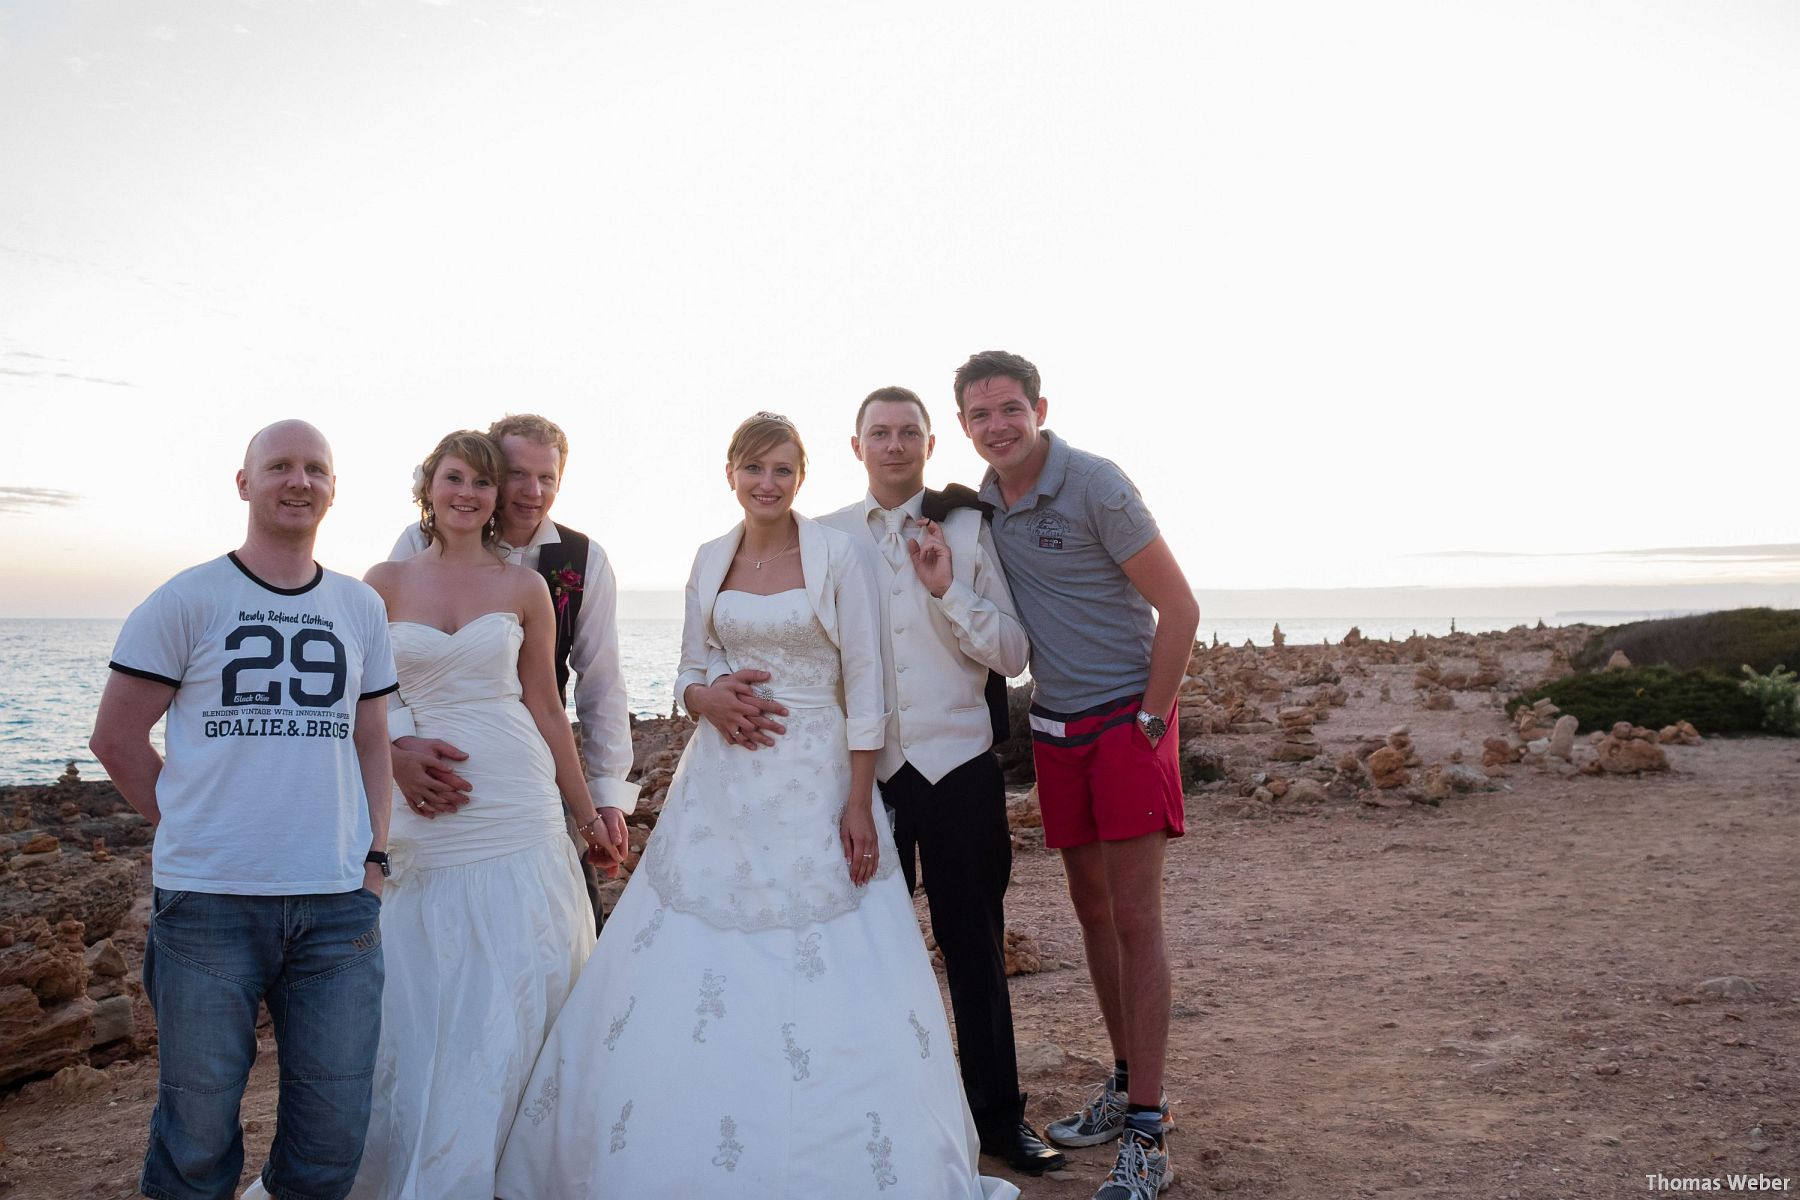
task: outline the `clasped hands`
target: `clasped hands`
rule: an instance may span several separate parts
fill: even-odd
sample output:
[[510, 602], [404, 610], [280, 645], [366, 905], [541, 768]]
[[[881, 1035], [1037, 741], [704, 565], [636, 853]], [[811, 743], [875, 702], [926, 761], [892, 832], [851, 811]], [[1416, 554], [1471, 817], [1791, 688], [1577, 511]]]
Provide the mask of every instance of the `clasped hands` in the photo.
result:
[[[772, 679], [767, 671], [745, 669], [719, 677], [710, 685], [690, 685], [683, 698], [689, 713], [712, 724], [730, 742], [751, 751], [774, 745], [774, 737], [787, 732], [776, 717], [789, 715], [786, 708], [774, 700], [757, 693], [756, 687]], [[840, 836], [847, 870], [854, 885], [862, 886], [872, 878], [879, 863], [879, 847], [871, 808], [872, 797], [851, 797], [840, 820]]]
[[774, 745], [773, 737], [785, 733], [785, 726], [774, 718], [788, 715], [788, 710], [777, 702], [755, 692], [756, 685], [767, 683], [772, 676], [766, 671], [748, 669], [721, 676], [710, 685], [691, 684], [686, 690], [684, 702], [690, 713], [709, 722], [730, 742], [752, 751]]

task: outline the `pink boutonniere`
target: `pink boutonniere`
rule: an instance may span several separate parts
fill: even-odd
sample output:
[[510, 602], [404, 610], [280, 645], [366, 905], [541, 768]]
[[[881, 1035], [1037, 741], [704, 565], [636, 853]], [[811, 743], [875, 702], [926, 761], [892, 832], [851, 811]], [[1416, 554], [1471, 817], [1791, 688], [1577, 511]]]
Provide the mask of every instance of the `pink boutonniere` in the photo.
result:
[[555, 572], [551, 579], [551, 589], [553, 601], [559, 620], [566, 618], [571, 596], [583, 590], [583, 576], [572, 567], [566, 566]]

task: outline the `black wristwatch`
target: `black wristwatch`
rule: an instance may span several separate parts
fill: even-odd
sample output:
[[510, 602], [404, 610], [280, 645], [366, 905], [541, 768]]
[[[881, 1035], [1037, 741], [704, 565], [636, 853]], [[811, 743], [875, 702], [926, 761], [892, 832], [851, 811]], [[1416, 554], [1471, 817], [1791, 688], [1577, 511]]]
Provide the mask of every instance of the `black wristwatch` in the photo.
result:
[[1167, 733], [1167, 721], [1145, 710], [1140, 709], [1136, 716], [1137, 723], [1148, 740], [1153, 744], [1158, 743]]
[[391, 866], [388, 854], [380, 851], [369, 851], [365, 858], [365, 864], [374, 864], [378, 866], [384, 879], [391, 878]]

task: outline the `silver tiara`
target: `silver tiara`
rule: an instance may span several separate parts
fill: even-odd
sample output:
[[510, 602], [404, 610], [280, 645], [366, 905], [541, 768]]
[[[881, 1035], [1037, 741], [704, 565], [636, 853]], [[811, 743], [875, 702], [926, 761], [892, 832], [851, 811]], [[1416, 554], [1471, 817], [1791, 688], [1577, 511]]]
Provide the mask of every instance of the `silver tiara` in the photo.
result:
[[780, 423], [794, 429], [794, 423], [784, 415], [764, 410], [753, 414], [752, 419], [768, 420]]

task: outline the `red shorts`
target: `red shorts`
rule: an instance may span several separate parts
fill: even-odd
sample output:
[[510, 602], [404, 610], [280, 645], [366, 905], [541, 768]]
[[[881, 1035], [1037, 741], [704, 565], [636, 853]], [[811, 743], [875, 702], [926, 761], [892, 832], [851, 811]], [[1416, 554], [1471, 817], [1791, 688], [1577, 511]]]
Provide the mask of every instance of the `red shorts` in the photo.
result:
[[1141, 697], [1131, 695], [1076, 714], [1058, 713], [1033, 704], [1029, 711], [1038, 792], [1047, 848], [1065, 848], [1094, 842], [1127, 840], [1161, 831], [1176, 838], [1184, 834], [1184, 807], [1178, 758], [1179, 740], [1174, 710], [1168, 714], [1168, 731], [1153, 750], [1137, 726]]

